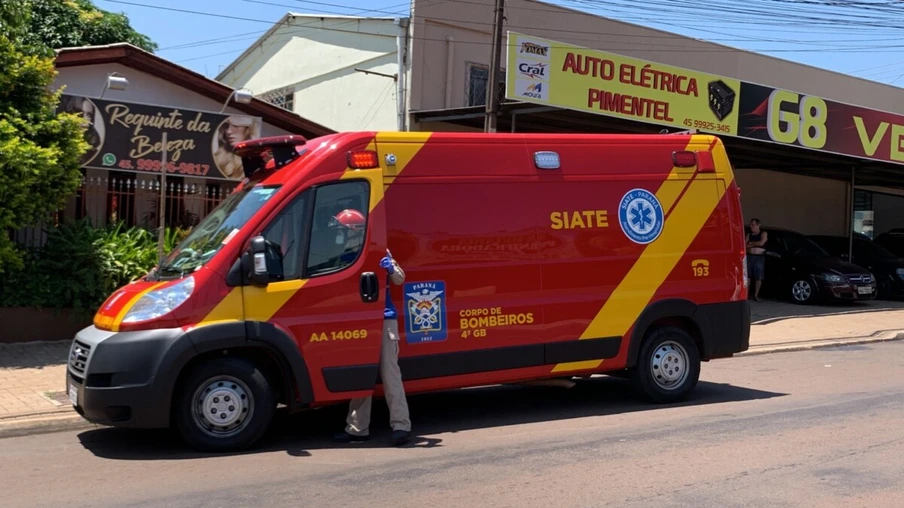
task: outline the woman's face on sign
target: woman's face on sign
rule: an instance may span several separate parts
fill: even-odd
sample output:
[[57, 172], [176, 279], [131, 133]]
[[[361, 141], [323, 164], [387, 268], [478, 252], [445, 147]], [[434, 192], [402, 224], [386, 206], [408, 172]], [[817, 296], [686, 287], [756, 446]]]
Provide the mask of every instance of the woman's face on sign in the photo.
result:
[[81, 109], [82, 116], [85, 121], [92, 124], [93, 118], [93, 113], [94, 109], [92, 104], [86, 100], [82, 102]]
[[238, 126], [228, 123], [226, 130], [226, 137], [230, 145], [233, 146], [239, 142], [247, 139], [249, 128], [245, 126]]

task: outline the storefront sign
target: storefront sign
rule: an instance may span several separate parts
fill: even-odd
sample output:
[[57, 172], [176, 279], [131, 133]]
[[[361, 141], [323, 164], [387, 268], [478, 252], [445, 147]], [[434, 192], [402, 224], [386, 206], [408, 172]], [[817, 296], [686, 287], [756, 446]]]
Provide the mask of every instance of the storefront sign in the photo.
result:
[[741, 87], [740, 114], [738, 136], [786, 145], [792, 145], [825, 152], [896, 163], [904, 163], [904, 116], [837, 102], [811, 95], [807, 95], [744, 82]]
[[724, 135], [734, 136], [867, 159], [904, 164], [904, 116], [842, 103], [818, 97], [603, 52], [509, 31], [508, 40], [506, 99], [542, 104], [560, 108]]
[[59, 107], [61, 111], [81, 114], [88, 123], [86, 138], [91, 147], [81, 161], [84, 167], [155, 173], [161, 173], [163, 148], [162, 133], [167, 132], [166, 153], [168, 174], [215, 179], [240, 180], [244, 178], [240, 158], [233, 154], [232, 147], [240, 141], [261, 137], [261, 118], [239, 115], [229, 115], [127, 102], [68, 95], [63, 95]]
[[506, 98], [516, 100], [554, 106], [579, 111], [727, 135], [735, 135], [737, 131], [739, 80], [688, 70], [516, 33], [508, 32], [508, 44]]

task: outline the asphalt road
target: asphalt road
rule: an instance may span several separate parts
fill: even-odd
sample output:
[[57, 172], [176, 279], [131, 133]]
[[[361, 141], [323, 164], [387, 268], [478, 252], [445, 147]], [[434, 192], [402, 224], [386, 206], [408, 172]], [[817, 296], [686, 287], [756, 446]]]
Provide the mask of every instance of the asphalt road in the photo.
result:
[[342, 425], [343, 408], [331, 408], [296, 417], [282, 417], [260, 451], [230, 456], [203, 456], [188, 451], [169, 433], [103, 429], [0, 439], [0, 506], [156, 506], [179, 507], [223, 506], [414, 507], [672, 507], [798, 506], [815, 507], [902, 507], [904, 498], [904, 341], [874, 345], [737, 358], [705, 364], [696, 398], [680, 406], [650, 406], [637, 400], [624, 380], [595, 378], [573, 388], [495, 387], [413, 397], [410, 402], [417, 440], [406, 448], [389, 448], [385, 404], [377, 402], [375, 439], [365, 445], [332, 445], [328, 437]]

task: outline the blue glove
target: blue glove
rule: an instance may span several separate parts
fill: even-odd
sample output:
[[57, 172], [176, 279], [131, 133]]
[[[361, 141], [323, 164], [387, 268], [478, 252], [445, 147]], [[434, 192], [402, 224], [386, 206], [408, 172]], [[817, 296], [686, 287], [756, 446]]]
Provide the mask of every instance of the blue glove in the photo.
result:
[[385, 269], [388, 274], [393, 274], [395, 270], [392, 261], [392, 257], [387, 256], [382, 258], [379, 264], [381, 268]]

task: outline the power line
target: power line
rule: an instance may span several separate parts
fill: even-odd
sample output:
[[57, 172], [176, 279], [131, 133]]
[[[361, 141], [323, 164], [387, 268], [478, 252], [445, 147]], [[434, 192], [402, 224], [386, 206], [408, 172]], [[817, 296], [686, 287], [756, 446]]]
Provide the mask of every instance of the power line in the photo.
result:
[[[745, 49], [726, 47], [705, 49], [701, 48], [676, 48], [671, 44], [656, 44], [633, 42], [623, 48], [606, 48], [616, 52], [636, 50], [639, 45], [662, 48], [655, 51], [661, 52], [702, 53], [751, 52], [755, 51], [763, 53], [799, 53], [822, 52], [845, 53], [873, 53], [896, 52], [904, 46], [900, 44], [886, 44], [858, 47], [845, 46], [833, 48], [829, 47], [792, 49], [771, 48], [753, 49]], [[271, 27], [276, 23], [272, 21], [185, 9], [152, 5], [122, 0], [105, 0], [109, 2], [180, 13], [269, 24]], [[358, 34], [362, 32], [338, 29], [334, 27], [322, 27], [306, 26], [301, 28], [305, 30], [324, 30]], [[190, 61], [239, 52], [247, 48], [196, 57], [181, 61]], [[447, 42], [443, 39], [419, 36], [411, 39], [424, 41]], [[480, 41], [457, 41], [456, 44], [466, 44], [489, 45], [492, 43]], [[678, 35], [664, 35], [660, 38], [694, 40]], [[598, 42], [598, 38], [582, 38], [566, 37], [573, 41], [584, 40]], [[621, 37], [634, 34], [607, 34]], [[594, 2], [587, 0], [587, 3], [605, 3], [598, 0]], [[454, 20], [461, 23], [468, 23], [468, 21]], [[669, 0], [669, 2], [678, 2], [681, 0]], [[595, 31], [595, 35], [605, 35]], [[232, 38], [237, 36], [228, 36]]]
[[[559, 32], [569, 34], [609, 35], [623, 37], [654, 39], [668, 39], [683, 40], [687, 39], [702, 40], [675, 34], [663, 34], [657, 35], [645, 34], [606, 33], [595, 30], [585, 31], [569, 29], [558, 29], [519, 25], [507, 24], [506, 28], [512, 29], [533, 30], [539, 28], [548, 32]], [[735, 38], [722, 39], [714, 38], [703, 40], [705, 42], [718, 42], [755, 41], [790, 44], [811, 45], [832, 45], [831, 41], [807, 41], [745, 36], [735, 36]], [[435, 20], [492, 27], [494, 23], [452, 18], [431, 17]], [[675, 25], [681, 28], [690, 29], [732, 37], [731, 34], [687, 26]], [[258, 0], [241, 0], [247, 2], [258, 3], [289, 8], [293, 6]], [[888, 38], [873, 38], [871, 39], [858, 39], [847, 42], [885, 42]], [[325, 2], [304, 2], [320, 5], [347, 8], [347, 6]], [[558, 12], [548, 9], [542, 9], [523, 7], [519, 7], [519, 10], [524, 9], [548, 12]], [[477, 5], [486, 5], [480, 2], [464, 0], [455, 0], [459, 3], [465, 3]], [[380, 12], [391, 13], [390, 11], [377, 9], [370, 12]], [[586, 16], [588, 12], [574, 13]]]

